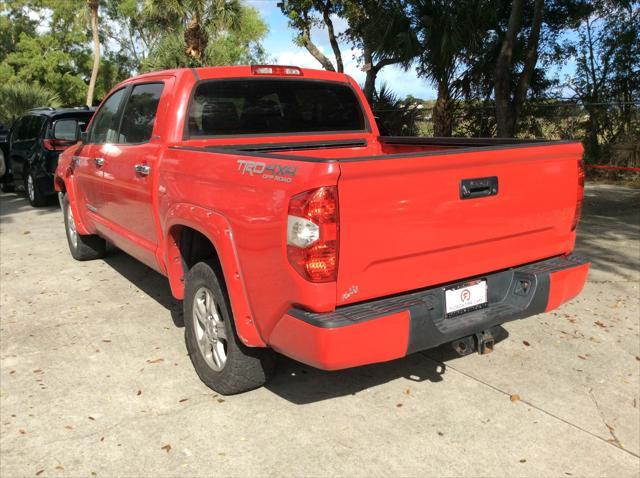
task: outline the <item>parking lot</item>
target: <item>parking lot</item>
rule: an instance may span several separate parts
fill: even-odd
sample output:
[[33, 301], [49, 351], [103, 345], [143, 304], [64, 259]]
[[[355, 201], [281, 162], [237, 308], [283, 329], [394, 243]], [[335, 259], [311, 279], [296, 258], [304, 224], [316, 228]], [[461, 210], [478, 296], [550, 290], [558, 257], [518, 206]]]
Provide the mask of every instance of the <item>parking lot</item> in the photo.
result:
[[68, 251], [59, 207], [32, 209], [20, 195], [1, 195], [0, 270], [0, 474], [4, 476], [177, 476], [226, 475], [455, 476], [639, 476], [640, 466], [640, 191], [607, 185], [588, 185], [578, 250], [593, 261], [588, 283], [581, 297], [551, 313], [507, 324], [493, 355], [454, 357], [447, 346], [396, 361], [333, 373], [319, 371], [281, 357], [276, 377], [264, 388], [238, 396], [221, 397], [202, 385], [193, 370], [184, 346], [181, 303], [172, 299], [166, 279], [115, 249], [103, 260], [81, 263], [73, 260]]

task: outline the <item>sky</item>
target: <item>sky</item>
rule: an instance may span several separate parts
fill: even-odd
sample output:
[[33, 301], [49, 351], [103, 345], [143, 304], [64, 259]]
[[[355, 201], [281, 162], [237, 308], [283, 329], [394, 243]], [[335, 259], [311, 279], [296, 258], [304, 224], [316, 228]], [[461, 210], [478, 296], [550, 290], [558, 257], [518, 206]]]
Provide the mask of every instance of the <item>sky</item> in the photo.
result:
[[[259, 10], [264, 20], [269, 25], [269, 33], [263, 42], [267, 54], [278, 64], [321, 69], [321, 65], [305, 48], [295, 45], [293, 40], [296, 32], [288, 26], [288, 21], [277, 6], [277, 0], [246, 0], [246, 3]], [[405, 71], [401, 68], [394, 66], [386, 66], [378, 75], [377, 86], [384, 82], [396, 94], [401, 97], [405, 97], [410, 94], [416, 97], [424, 99], [436, 99], [436, 92], [426, 80], [418, 78], [415, 68]], [[342, 55], [346, 73], [353, 77], [360, 84], [364, 83], [365, 75], [357, 64], [356, 52], [346, 44], [341, 44]], [[312, 39], [318, 48], [329, 58], [334, 59], [326, 31], [319, 29], [314, 29], [311, 34]], [[334, 28], [337, 32], [343, 32], [346, 26], [343, 20], [339, 18], [333, 18]]]

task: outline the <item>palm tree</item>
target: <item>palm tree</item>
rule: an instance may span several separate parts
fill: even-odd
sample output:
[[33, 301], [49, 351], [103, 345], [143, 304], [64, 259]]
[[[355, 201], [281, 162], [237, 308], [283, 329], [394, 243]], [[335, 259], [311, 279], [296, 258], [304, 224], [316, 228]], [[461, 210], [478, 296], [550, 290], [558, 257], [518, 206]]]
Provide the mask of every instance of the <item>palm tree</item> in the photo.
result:
[[437, 98], [433, 111], [434, 136], [452, 136], [455, 102], [460, 92], [461, 85], [458, 79], [465, 55], [485, 33], [480, 21], [483, 16], [482, 7], [487, 3], [480, 0], [414, 0], [414, 11], [415, 27], [422, 42], [422, 53], [419, 58], [419, 68], [422, 75], [433, 82], [437, 89]]
[[156, 25], [159, 30], [167, 34], [167, 43], [175, 45], [177, 38], [182, 36], [184, 52], [189, 59], [192, 66], [202, 66], [205, 62], [205, 54], [210, 38], [226, 30], [234, 30], [239, 26], [242, 9], [241, 0], [149, 0], [146, 6], [148, 19]]
[[100, 42], [98, 32], [98, 14], [99, 0], [87, 0], [87, 5], [90, 11], [91, 17], [91, 25], [93, 41], [94, 58], [91, 76], [87, 94], [86, 103], [89, 107], [92, 105], [95, 86], [96, 81], [100, 64]]
[[45, 88], [35, 84], [17, 83], [19, 84], [10, 84], [0, 85], [0, 105], [3, 105], [0, 109], [0, 123], [10, 124], [27, 110], [38, 107], [56, 107], [60, 106], [60, 101], [58, 95]]

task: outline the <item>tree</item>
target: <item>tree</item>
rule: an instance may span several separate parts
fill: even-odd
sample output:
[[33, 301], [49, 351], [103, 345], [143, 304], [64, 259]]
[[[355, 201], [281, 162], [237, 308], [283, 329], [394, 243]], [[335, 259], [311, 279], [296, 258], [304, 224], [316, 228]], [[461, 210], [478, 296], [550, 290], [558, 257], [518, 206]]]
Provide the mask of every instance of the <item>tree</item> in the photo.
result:
[[[221, 32], [233, 30], [238, 28], [242, 7], [239, 0], [150, 0], [146, 5], [146, 12], [147, 20], [154, 23], [161, 38], [161, 42], [172, 35], [171, 43], [175, 44], [177, 39], [181, 37], [183, 41], [184, 54], [192, 66], [203, 66], [205, 62], [205, 53], [210, 40]], [[166, 36], [161, 32], [166, 31]]]
[[[526, 45], [526, 51], [522, 71], [518, 74], [514, 72], [514, 53], [517, 37], [523, 27], [525, 0], [513, 0], [508, 22], [508, 27], [502, 39], [501, 47], [496, 64], [494, 89], [496, 105], [497, 133], [498, 137], [514, 137], [516, 129], [516, 124], [524, 102], [538, 58], [538, 48], [544, 10], [544, 0], [534, 0], [533, 13]], [[512, 94], [512, 84], [515, 80], [516, 85], [515, 90]]]
[[99, 0], [87, 0], [87, 5], [90, 11], [91, 19], [91, 25], [93, 44], [93, 65], [89, 84], [87, 93], [86, 104], [91, 106], [93, 102], [94, 90], [100, 64], [100, 42], [98, 32], [98, 14]]
[[150, 50], [147, 58], [142, 61], [142, 70], [223, 64], [230, 64], [264, 59], [265, 55], [258, 42], [267, 34], [267, 28], [256, 9], [242, 5], [239, 0], [191, 0], [187, 1], [173, 0], [167, 2], [160, 0], [150, 0], [144, 13], [148, 27], [157, 34], [157, 38]]
[[47, 106], [55, 107], [60, 106], [59, 98], [56, 94], [49, 90], [36, 84], [22, 84], [8, 84], [0, 85], [0, 104], [3, 106], [0, 109], [0, 123], [6, 124], [10, 124], [26, 111], [33, 108]]
[[437, 98], [433, 111], [434, 136], [452, 136], [454, 116], [455, 103], [462, 93], [464, 83], [461, 78], [465, 76], [468, 65], [468, 57], [487, 33], [488, 27], [483, 20], [489, 2], [477, 0], [415, 0], [412, 6], [414, 26], [421, 44], [421, 53], [419, 57], [419, 73], [434, 83], [437, 89]]
[[[299, 33], [293, 40], [299, 45], [305, 48], [321, 65], [326, 70], [331, 71], [344, 72], [344, 67], [342, 56], [337, 37], [331, 17], [338, 13], [335, 2], [331, 0], [285, 0], [277, 4], [288, 19], [290, 26]], [[332, 62], [316, 45], [312, 39], [311, 34], [312, 27], [323, 26], [327, 29], [329, 41], [335, 57], [335, 67]]]
[[576, 68], [574, 73], [569, 77], [567, 85], [574, 93], [575, 98], [582, 103], [589, 116], [585, 124], [585, 157], [594, 162], [599, 162], [602, 155], [602, 144], [626, 140], [637, 143], [640, 139], [640, 125], [634, 112], [640, 93], [640, 8], [639, 2], [616, 1], [602, 1], [596, 3], [579, 27], [577, 39], [565, 44], [566, 53], [575, 61]]
[[[366, 74], [363, 90], [368, 101], [373, 101], [377, 76], [382, 68], [394, 64], [401, 64], [407, 68], [416, 53], [415, 37], [410, 27], [410, 21], [406, 14], [406, 7], [401, 0], [287, 0], [278, 4], [289, 20], [289, 25], [298, 32], [295, 40], [298, 45], [303, 46], [328, 71], [344, 72], [344, 64], [339, 39], [349, 43], [359, 52], [361, 65]], [[325, 27], [335, 59], [335, 64], [316, 46], [311, 37], [311, 32], [314, 27]], [[336, 32], [332, 19], [334, 15], [346, 21], [347, 27], [343, 33]]]
[[361, 53], [361, 63], [366, 75], [363, 91], [368, 101], [373, 101], [377, 76], [383, 67], [398, 64], [407, 69], [418, 52], [418, 43], [407, 12], [409, 6], [398, 0], [371, 0], [349, 1], [342, 0], [338, 4], [338, 14], [347, 21], [348, 27], [343, 35]]

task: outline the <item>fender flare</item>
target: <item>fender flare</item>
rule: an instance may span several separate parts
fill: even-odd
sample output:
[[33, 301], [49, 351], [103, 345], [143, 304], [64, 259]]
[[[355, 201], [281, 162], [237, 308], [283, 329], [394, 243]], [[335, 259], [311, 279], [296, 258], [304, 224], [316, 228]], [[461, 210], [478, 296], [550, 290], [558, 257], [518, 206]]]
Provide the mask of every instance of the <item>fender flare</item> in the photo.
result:
[[239, 337], [246, 346], [257, 347], [266, 347], [266, 343], [262, 338], [256, 326], [253, 313], [250, 306], [234, 240], [231, 226], [224, 216], [212, 210], [185, 203], [179, 203], [171, 206], [167, 212], [163, 235], [164, 239], [164, 262], [172, 293], [176, 299], [184, 299], [184, 268], [178, 240], [180, 227], [188, 227], [197, 231], [206, 237], [212, 244], [218, 256], [229, 296], [236, 329]]
[[56, 174], [54, 178], [54, 186], [57, 191], [63, 192], [59, 190], [58, 178], [64, 183], [65, 193], [67, 197], [67, 200], [71, 208], [78, 233], [82, 235], [89, 235], [94, 233], [88, 230], [83, 221], [82, 216], [79, 211], [77, 202], [75, 198], [75, 193], [73, 177], [71, 174], [67, 173], [66, 178]]

